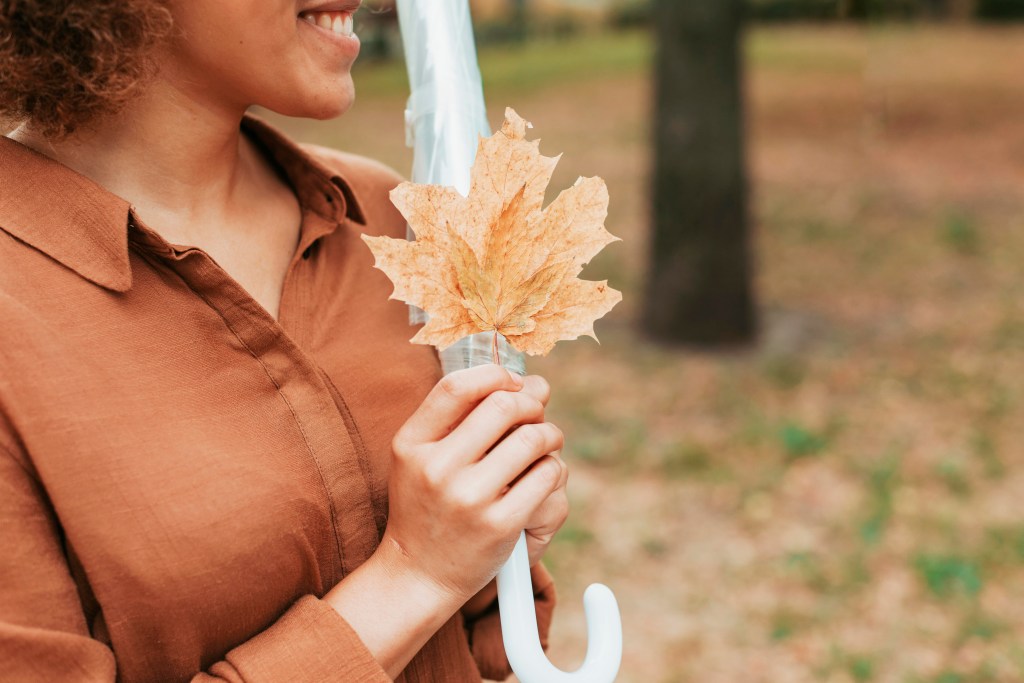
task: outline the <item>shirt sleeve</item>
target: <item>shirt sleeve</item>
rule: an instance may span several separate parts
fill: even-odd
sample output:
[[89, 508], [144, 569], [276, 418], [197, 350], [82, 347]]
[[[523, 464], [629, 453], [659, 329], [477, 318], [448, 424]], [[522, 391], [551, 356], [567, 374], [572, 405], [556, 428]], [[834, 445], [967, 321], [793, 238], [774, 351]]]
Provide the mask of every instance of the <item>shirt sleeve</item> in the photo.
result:
[[[113, 683], [118, 676], [113, 650], [91, 636], [63, 547], [57, 519], [27, 458], [19, 458], [5, 442], [0, 429], [0, 626], [0, 670], [4, 679], [28, 683], [62, 681]], [[228, 652], [224, 659], [193, 678], [195, 682], [229, 681], [233, 683], [284, 683], [310, 681], [349, 683], [390, 683], [390, 679], [346, 621], [331, 606], [310, 594], [299, 599], [270, 627]]]
[[223, 661], [216, 663], [208, 671], [193, 678], [193, 683], [211, 683], [215, 681], [228, 681], [232, 683], [298, 683], [312, 681], [336, 681], [340, 683], [391, 683], [392, 679], [385, 672], [349, 625], [333, 607], [311, 595], [307, 595], [299, 600], [272, 626], [229, 652]]
[[0, 439], [0, 546], [3, 550], [0, 554], [0, 668], [10, 679], [28, 682], [62, 680], [115, 681], [116, 669], [113, 654], [105, 645], [91, 638], [80, 603], [76, 586], [65, 559], [55, 518], [27, 462], [16, 458], [12, 450]]
[[[472, 654], [483, 677], [490, 680], [503, 681], [512, 673], [504, 648], [497, 599], [489, 608], [478, 617], [466, 624]], [[556, 600], [553, 578], [542, 564], [539, 563], [532, 568], [531, 573], [539, 635], [543, 649], [547, 649], [552, 616]]]

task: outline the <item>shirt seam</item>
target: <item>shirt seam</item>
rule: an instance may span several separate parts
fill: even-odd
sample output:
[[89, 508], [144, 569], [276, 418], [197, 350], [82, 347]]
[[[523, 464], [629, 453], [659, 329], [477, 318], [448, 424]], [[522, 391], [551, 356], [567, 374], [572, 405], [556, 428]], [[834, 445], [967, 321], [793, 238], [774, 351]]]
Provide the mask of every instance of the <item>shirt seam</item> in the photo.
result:
[[15, 450], [2, 441], [0, 441], [0, 452], [16, 464], [25, 474], [27, 476], [38, 484], [41, 484], [39, 477], [32, 471], [18, 454], [16, 454]]
[[41, 478], [35, 468], [22, 439], [6, 413], [3, 413], [3, 422], [10, 428], [0, 432], [0, 451], [19, 466], [29, 478], [41, 485]]
[[[369, 460], [369, 453], [358, 425], [344, 397], [326, 371], [317, 366], [319, 372], [328, 388], [329, 392], [337, 397], [336, 406], [347, 428], [351, 433], [362, 473], [373, 503], [383, 502], [375, 500], [375, 487]], [[386, 526], [387, 514], [379, 514], [375, 504], [372, 511], [378, 536], [378, 541], [383, 538], [384, 530]]]

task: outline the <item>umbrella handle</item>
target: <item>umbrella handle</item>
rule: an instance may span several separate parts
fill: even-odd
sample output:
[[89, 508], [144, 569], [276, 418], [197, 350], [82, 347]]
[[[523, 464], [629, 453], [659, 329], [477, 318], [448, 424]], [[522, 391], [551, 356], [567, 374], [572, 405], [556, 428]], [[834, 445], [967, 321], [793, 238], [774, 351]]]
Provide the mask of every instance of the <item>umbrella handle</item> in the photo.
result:
[[609, 588], [601, 584], [593, 584], [586, 589], [584, 599], [588, 636], [588, 646], [584, 661], [580, 668], [572, 672], [565, 672], [554, 666], [547, 658], [540, 643], [526, 541], [525, 530], [520, 535], [511, 556], [499, 572], [497, 579], [500, 617], [505, 650], [513, 670], [522, 683], [613, 683], [621, 664], [622, 646], [622, 633], [620, 613], [615, 596]]

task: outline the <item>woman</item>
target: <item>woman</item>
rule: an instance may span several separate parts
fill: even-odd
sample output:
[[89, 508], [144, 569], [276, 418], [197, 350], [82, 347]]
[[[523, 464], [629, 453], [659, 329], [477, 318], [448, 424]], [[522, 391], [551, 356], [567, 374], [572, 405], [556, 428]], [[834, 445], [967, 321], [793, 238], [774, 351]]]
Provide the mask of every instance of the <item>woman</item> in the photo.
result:
[[[0, 113], [15, 126], [0, 145], [0, 549], [0, 677], [14, 681], [209, 680], [244, 681], [464, 681], [509, 674], [501, 649], [493, 577], [524, 527], [535, 564], [567, 514], [561, 432], [543, 419], [548, 388], [540, 377], [519, 378], [494, 365], [454, 374], [442, 381], [433, 349], [411, 345], [405, 306], [387, 299], [391, 288], [359, 238], [360, 233], [402, 235], [405, 223], [386, 199], [399, 177], [373, 161], [321, 149], [300, 148], [245, 112], [253, 104], [292, 116], [327, 118], [341, 115], [354, 100], [350, 69], [359, 49], [351, 28], [358, 0], [2, 0], [0, 12]], [[553, 597], [549, 576], [536, 564], [534, 574], [542, 632], [547, 630]]]

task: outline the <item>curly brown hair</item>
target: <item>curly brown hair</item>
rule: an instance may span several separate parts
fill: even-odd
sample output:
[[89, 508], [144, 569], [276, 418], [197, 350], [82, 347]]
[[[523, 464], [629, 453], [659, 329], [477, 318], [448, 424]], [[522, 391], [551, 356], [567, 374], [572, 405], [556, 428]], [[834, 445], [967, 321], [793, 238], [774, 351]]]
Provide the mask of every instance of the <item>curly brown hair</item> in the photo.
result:
[[100, 115], [115, 112], [129, 100], [151, 71], [151, 48], [170, 33], [172, 22], [165, 0], [0, 0], [0, 118], [9, 123], [28, 122], [47, 138], [62, 138]]

